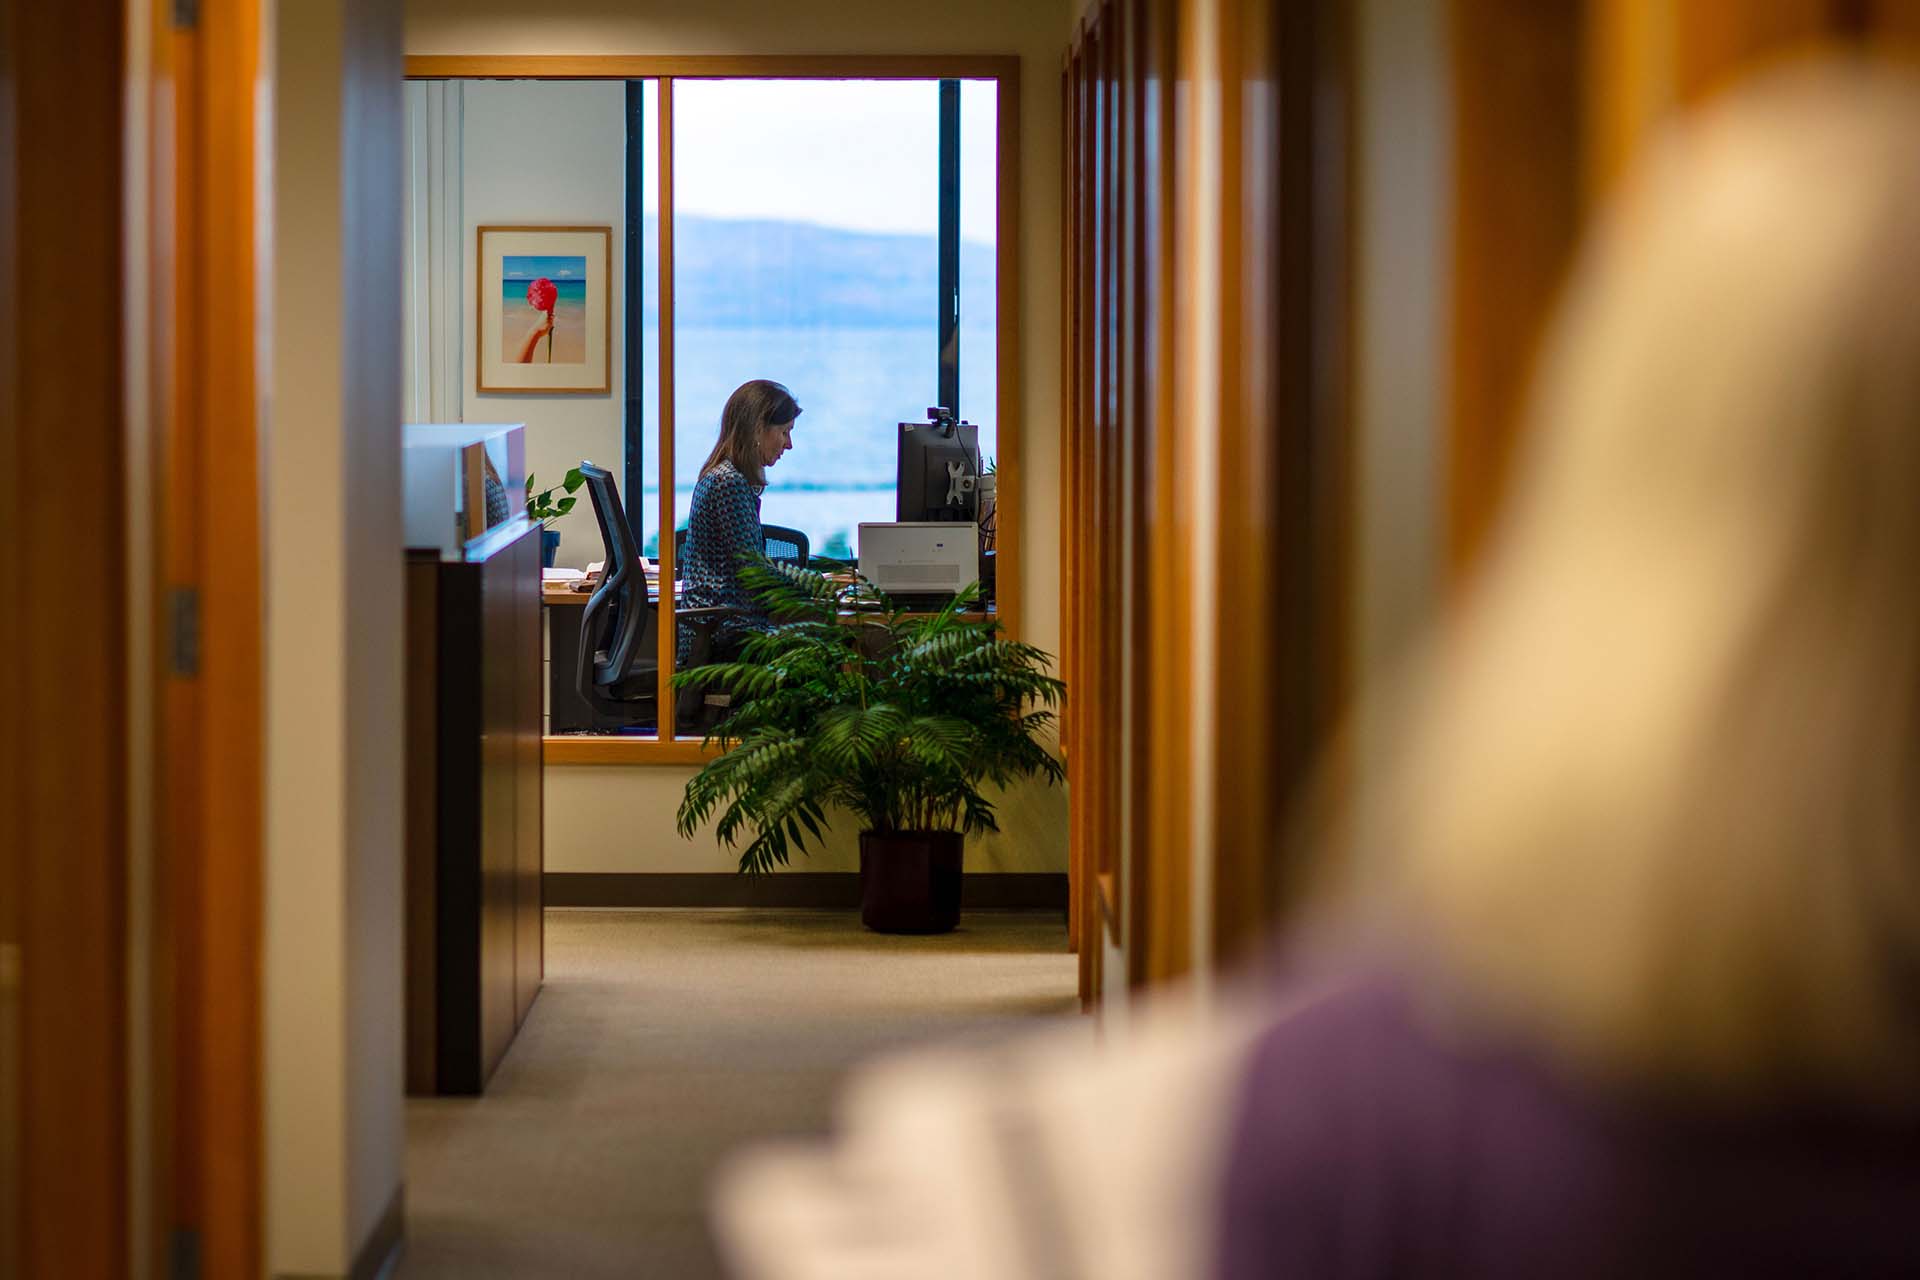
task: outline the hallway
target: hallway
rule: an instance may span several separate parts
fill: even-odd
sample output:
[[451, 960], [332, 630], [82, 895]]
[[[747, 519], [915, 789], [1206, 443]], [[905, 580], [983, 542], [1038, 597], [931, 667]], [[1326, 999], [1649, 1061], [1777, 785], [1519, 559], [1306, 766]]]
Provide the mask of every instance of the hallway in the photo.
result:
[[720, 1274], [703, 1215], [709, 1173], [729, 1149], [750, 1138], [825, 1131], [838, 1081], [849, 1066], [872, 1053], [933, 1038], [999, 1036], [1076, 1010], [1076, 969], [1057, 913], [970, 912], [953, 935], [918, 938], [870, 934], [847, 912], [747, 910], [548, 911], [546, 984], [526, 1024], [482, 1099], [409, 1099], [404, 1280], [433, 1277], [654, 1276], [685, 1280]]

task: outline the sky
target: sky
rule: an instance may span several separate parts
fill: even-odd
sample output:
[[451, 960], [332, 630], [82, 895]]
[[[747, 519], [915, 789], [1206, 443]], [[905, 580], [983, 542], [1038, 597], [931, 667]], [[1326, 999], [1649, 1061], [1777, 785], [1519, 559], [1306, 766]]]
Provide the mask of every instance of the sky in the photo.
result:
[[[936, 82], [711, 80], [679, 79], [674, 82], [675, 205], [678, 212], [718, 217], [788, 219], [856, 230], [934, 234], [938, 223], [938, 94]], [[995, 89], [991, 80], [962, 83], [961, 164], [962, 238], [990, 243], [995, 239]], [[657, 133], [648, 130], [647, 172], [658, 172]], [[651, 120], [657, 111], [657, 84], [647, 82], [645, 108]], [[645, 211], [658, 211], [658, 186], [647, 183]]]

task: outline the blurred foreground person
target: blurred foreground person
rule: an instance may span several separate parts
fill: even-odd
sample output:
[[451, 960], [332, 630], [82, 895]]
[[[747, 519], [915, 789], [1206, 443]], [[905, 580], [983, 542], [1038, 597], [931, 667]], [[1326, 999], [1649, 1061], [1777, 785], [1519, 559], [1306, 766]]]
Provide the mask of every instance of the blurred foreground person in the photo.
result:
[[763, 1147], [736, 1160], [716, 1185], [714, 1218], [723, 1253], [742, 1280], [1175, 1280], [1264, 1277], [1920, 1276], [1920, 169], [1920, 91], [1887, 73], [1834, 64], [1759, 81], [1667, 138], [1583, 259], [1542, 368], [1523, 483], [1474, 593], [1381, 717], [1399, 758], [1365, 771], [1279, 982], [1208, 1004], [1162, 994], [1132, 1006], [1103, 1049], [1085, 1023], [986, 1049], [927, 1049], [855, 1073], [832, 1141]]
[[1338, 947], [1332, 978], [1256, 1041], [1244, 1076], [1225, 1184], [1221, 1273], [1230, 1280], [1263, 1277], [1920, 1275], [1920, 304], [1920, 90], [1889, 73], [1831, 64], [1758, 80], [1668, 136], [1590, 247], [1542, 366], [1525, 483], [1476, 589], [1416, 682], [1398, 760], [1337, 842], [1349, 851], [1322, 917]]

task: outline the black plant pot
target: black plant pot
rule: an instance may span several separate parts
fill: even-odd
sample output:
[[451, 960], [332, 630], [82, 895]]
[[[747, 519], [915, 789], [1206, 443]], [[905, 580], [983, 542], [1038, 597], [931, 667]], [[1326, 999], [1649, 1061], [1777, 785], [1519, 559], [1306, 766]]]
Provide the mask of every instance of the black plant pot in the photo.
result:
[[943, 830], [887, 833], [861, 832], [862, 924], [876, 932], [925, 934], [951, 931], [958, 924], [962, 877], [963, 835]]

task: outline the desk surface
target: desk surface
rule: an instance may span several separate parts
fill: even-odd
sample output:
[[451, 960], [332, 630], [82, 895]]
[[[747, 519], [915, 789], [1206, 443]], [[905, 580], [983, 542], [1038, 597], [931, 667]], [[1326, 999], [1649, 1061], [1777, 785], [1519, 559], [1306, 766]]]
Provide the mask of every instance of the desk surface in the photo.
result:
[[[542, 602], [547, 605], [584, 605], [592, 596], [592, 591], [575, 591], [566, 583], [543, 583]], [[650, 601], [658, 593], [650, 587], [649, 592]]]
[[[545, 583], [542, 592], [542, 603], [549, 606], [582, 606], [591, 599], [592, 593], [572, 590], [567, 584]], [[847, 619], [874, 615], [872, 610], [843, 610], [839, 617]], [[649, 590], [649, 600], [651, 604], [657, 597], [657, 591]], [[933, 616], [929, 613], [912, 613], [905, 616]], [[969, 610], [966, 616], [979, 617], [978, 611]], [[996, 611], [989, 609], [986, 616], [993, 616]]]

